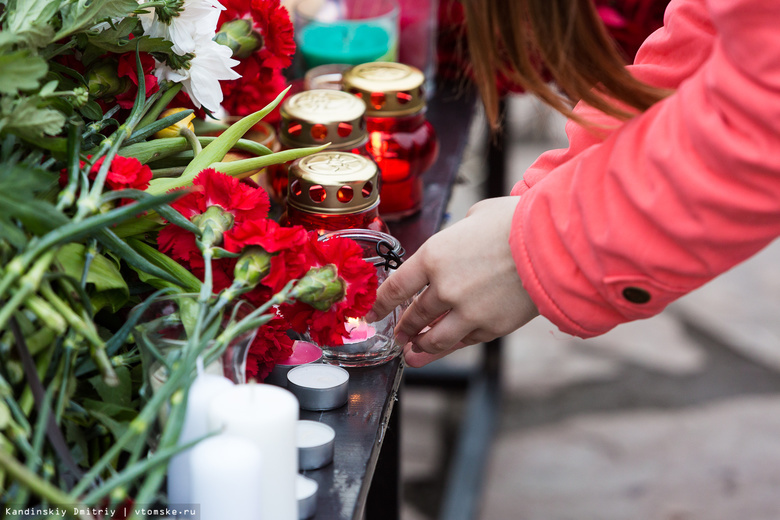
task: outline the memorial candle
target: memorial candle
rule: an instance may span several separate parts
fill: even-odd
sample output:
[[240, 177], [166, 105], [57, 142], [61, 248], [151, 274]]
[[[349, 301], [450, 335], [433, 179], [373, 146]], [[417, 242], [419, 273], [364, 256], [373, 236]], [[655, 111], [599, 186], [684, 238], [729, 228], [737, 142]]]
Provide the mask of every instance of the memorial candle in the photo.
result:
[[[212, 399], [220, 393], [234, 386], [230, 380], [222, 376], [206, 373], [201, 373], [195, 379], [189, 388], [186, 412], [183, 426], [177, 444], [180, 446], [195, 440], [211, 432], [208, 423], [208, 408]], [[169, 504], [190, 504], [198, 502], [193, 494], [191, 486], [191, 462], [193, 447], [172, 457], [169, 462], [167, 484]]]
[[387, 29], [379, 25], [361, 21], [337, 21], [329, 23], [311, 22], [300, 31], [299, 44], [299, 49], [305, 61], [307, 68], [328, 64], [339, 63], [354, 65], [376, 61], [393, 61], [397, 53], [397, 43]]
[[295, 490], [295, 482], [298, 469], [298, 455], [296, 439], [299, 405], [294, 395], [286, 390], [272, 385], [258, 384], [236, 385], [215, 397], [209, 405], [209, 426], [222, 430], [227, 434], [238, 436], [253, 442], [260, 451], [262, 459], [262, 477], [260, 490], [262, 518], [277, 520], [297, 520], [297, 504]]
[[348, 318], [347, 323], [345, 327], [347, 331], [347, 336], [343, 336], [343, 344], [351, 344], [365, 341], [376, 335], [376, 329], [362, 319], [352, 318]]
[[224, 518], [228, 519], [261, 520], [268, 517], [262, 516], [264, 495], [259, 492], [263, 485], [263, 465], [260, 451], [254, 443], [244, 438], [223, 434], [202, 441], [193, 448], [191, 461], [192, 499], [189, 503], [200, 505], [201, 518], [207, 520]]
[[271, 384], [286, 388], [287, 384], [287, 374], [293, 367], [301, 365], [320, 361], [322, 357], [322, 350], [316, 345], [312, 343], [304, 341], [296, 340], [293, 344], [292, 353], [288, 358], [277, 363], [263, 382], [266, 384]]

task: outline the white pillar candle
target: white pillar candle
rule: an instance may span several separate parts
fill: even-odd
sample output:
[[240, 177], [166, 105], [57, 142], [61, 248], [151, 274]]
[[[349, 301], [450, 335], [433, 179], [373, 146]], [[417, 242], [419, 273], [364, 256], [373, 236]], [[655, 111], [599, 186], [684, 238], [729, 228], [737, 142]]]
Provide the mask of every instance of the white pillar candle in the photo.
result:
[[[234, 386], [232, 382], [223, 376], [201, 373], [191, 384], [188, 394], [187, 407], [184, 421], [178, 442], [179, 447], [211, 432], [208, 426], [208, 407], [213, 397]], [[193, 447], [172, 457], [169, 462], [167, 483], [168, 497], [168, 503], [172, 505], [183, 505], [196, 503], [198, 498], [192, 494], [190, 479], [191, 471], [190, 463]]]
[[261, 497], [263, 520], [297, 520], [297, 508], [295, 484], [298, 467], [296, 432], [299, 410], [298, 401], [292, 393], [279, 387], [262, 384], [236, 385], [212, 399], [209, 408], [209, 423], [211, 427], [221, 429], [227, 434], [236, 435], [253, 442], [260, 451], [263, 461], [262, 480], [259, 492]]
[[261, 492], [263, 467], [261, 453], [254, 443], [248, 440], [228, 434], [221, 434], [200, 442], [193, 448], [191, 461], [192, 473], [192, 489], [195, 499], [194, 503], [200, 504], [200, 520], [240, 519], [245, 520], [260, 520], [268, 517], [263, 517]]

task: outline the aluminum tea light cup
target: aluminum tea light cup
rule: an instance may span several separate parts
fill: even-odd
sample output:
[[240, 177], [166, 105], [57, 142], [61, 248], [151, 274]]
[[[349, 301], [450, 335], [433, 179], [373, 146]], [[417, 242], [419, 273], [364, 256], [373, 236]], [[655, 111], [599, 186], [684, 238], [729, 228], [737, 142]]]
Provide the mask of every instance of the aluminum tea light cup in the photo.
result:
[[299, 474], [296, 481], [296, 494], [298, 506], [298, 519], [303, 520], [314, 517], [316, 513], [318, 489], [319, 485], [317, 481]]
[[333, 461], [336, 432], [333, 428], [323, 423], [309, 420], [299, 420], [297, 426], [297, 441], [299, 468], [302, 471], [313, 470], [321, 468], [329, 464]]
[[267, 384], [271, 384], [285, 388], [287, 387], [287, 374], [293, 367], [311, 363], [319, 363], [322, 359], [322, 352], [321, 348], [314, 344], [309, 342], [296, 340], [293, 345], [292, 353], [288, 358], [277, 363], [263, 382]]
[[298, 398], [301, 409], [313, 411], [324, 411], [338, 408], [346, 404], [348, 399], [348, 391], [349, 373], [343, 368], [327, 364], [305, 364], [291, 369], [287, 375], [288, 383], [286, 388]]

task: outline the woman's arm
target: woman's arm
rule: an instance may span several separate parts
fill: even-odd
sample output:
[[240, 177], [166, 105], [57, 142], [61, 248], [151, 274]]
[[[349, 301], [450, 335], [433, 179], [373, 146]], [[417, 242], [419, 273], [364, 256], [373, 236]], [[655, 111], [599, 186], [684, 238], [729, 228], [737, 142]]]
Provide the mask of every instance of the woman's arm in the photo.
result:
[[521, 279], [540, 312], [566, 332], [585, 337], [600, 334], [622, 322], [652, 316], [676, 299], [757, 252], [780, 234], [780, 32], [780, 4], [761, 0], [710, 0], [706, 4], [718, 34], [706, 62], [689, 78], [681, 83], [676, 93], [621, 127], [602, 143], [590, 147], [548, 173], [521, 197], [514, 218], [510, 242]]

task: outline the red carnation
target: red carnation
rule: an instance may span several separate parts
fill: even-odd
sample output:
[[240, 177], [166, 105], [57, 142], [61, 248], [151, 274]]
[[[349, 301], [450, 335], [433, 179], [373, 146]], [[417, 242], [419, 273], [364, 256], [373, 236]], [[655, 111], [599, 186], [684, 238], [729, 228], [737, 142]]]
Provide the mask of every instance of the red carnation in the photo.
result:
[[286, 334], [290, 327], [289, 323], [282, 317], [274, 317], [271, 321], [259, 328], [248, 352], [246, 364], [246, 372], [247, 380], [254, 379], [258, 381], [263, 381], [277, 363], [289, 357], [292, 353], [293, 340]]
[[[252, 0], [251, 4], [243, 0], [227, 0], [223, 2], [225, 9], [220, 15], [219, 26], [238, 19], [246, 19], [252, 21], [252, 29], [262, 40], [260, 47], [246, 58], [237, 58], [241, 62], [233, 69], [242, 76], [234, 81], [222, 82], [223, 98], [223, 106], [229, 114], [239, 116], [247, 115], [263, 108], [274, 99], [286, 86], [287, 81], [280, 71], [291, 65], [296, 49], [293, 26], [287, 9], [281, 5], [280, 0]], [[279, 118], [277, 109], [265, 119], [273, 123]]]
[[[230, 176], [208, 168], [200, 172], [193, 181], [194, 191], [174, 201], [171, 205], [185, 217], [191, 220], [194, 216], [202, 214], [211, 206], [217, 206], [234, 217], [234, 226], [251, 219], [262, 219], [266, 217], [270, 206], [268, 195], [262, 188], [254, 188]], [[158, 246], [160, 250], [196, 269], [204, 267], [202, 257], [193, 234], [175, 225], [166, 225], [158, 235]]]
[[[119, 56], [118, 61], [117, 74], [119, 78], [125, 77], [129, 79], [133, 86], [115, 97], [117, 102], [123, 109], [131, 109], [135, 101], [138, 88], [138, 82], [135, 53], [124, 53]], [[154, 58], [147, 53], [140, 53], [140, 58], [144, 76], [146, 95], [147, 98], [159, 89], [158, 80], [154, 74], [155, 64]]]
[[[107, 174], [105, 183], [107, 187], [113, 190], [133, 189], [144, 190], [148, 187], [153, 174], [148, 166], [143, 164], [136, 158], [115, 155], [112, 161]], [[91, 180], [95, 179], [105, 160], [105, 157], [101, 157], [91, 166], [87, 176]], [[60, 184], [64, 186], [67, 182], [67, 172], [63, 171], [60, 178]], [[135, 201], [132, 199], [123, 199], [120, 203], [122, 205], [128, 204]], [[82, 160], [80, 164], [81, 169], [87, 164]], [[91, 159], [91, 155], [86, 158]]]
[[[294, 329], [299, 332], [308, 332], [316, 343], [324, 345], [339, 345], [343, 343], [343, 338], [347, 333], [345, 326], [347, 318], [364, 316], [373, 305], [378, 284], [375, 267], [363, 259], [363, 250], [358, 244], [348, 238], [336, 238], [323, 242], [311, 240], [306, 254], [301, 254], [295, 259], [300, 263], [286, 265], [288, 274], [294, 274], [302, 269], [300, 262], [307, 257], [309, 264], [305, 272], [312, 268], [334, 265], [338, 276], [345, 284], [345, 294], [343, 299], [333, 305], [326, 311], [317, 310], [301, 302], [282, 306], [281, 311], [290, 321]], [[272, 260], [272, 270], [281, 268], [280, 264], [274, 265], [275, 256]]]

